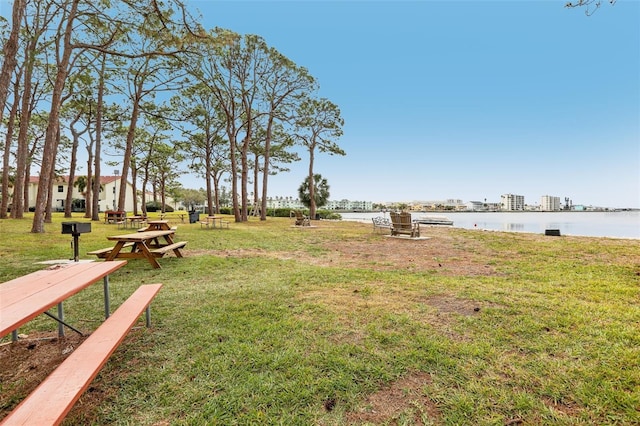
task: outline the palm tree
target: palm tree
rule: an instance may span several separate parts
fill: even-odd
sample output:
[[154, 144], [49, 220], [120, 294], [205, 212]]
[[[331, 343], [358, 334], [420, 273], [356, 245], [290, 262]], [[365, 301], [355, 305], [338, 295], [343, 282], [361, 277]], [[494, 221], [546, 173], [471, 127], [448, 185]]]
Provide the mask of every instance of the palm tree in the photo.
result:
[[73, 184], [73, 186], [77, 188], [80, 193], [81, 193], [85, 200], [84, 206], [85, 212], [86, 213], [85, 217], [89, 217], [87, 207], [89, 203], [87, 203], [87, 194], [85, 191], [87, 188], [88, 184], [88, 180], [86, 176], [78, 176]]
[[314, 202], [312, 207], [309, 177], [305, 179], [298, 189], [299, 197], [304, 206], [310, 209], [310, 215], [315, 215], [315, 208], [321, 207], [327, 204], [330, 195], [329, 190], [329, 186], [326, 179], [322, 178], [321, 174], [313, 174], [313, 194]]

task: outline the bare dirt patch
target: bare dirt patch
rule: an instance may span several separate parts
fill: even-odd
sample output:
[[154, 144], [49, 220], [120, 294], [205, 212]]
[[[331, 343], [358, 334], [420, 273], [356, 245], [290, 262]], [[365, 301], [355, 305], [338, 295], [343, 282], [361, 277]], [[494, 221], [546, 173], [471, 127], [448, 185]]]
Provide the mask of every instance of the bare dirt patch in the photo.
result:
[[[30, 393], [70, 355], [89, 335], [81, 336], [75, 333], [68, 333], [61, 339], [56, 331], [34, 333], [21, 337], [17, 342], [7, 343], [0, 345], [0, 419], [7, 415], [25, 397]], [[107, 369], [101, 369], [100, 375], [103, 380], [94, 380], [74, 406], [64, 424], [91, 424], [95, 422], [96, 413], [94, 407], [109, 398], [118, 390], [107, 384], [115, 380], [109, 376], [114, 375], [122, 376], [127, 374], [126, 369]], [[131, 340], [137, 339], [137, 333], [133, 329], [127, 339]]]
[[431, 380], [428, 374], [421, 372], [416, 372], [398, 380], [386, 387], [369, 396], [364, 402], [359, 409], [346, 413], [347, 422], [354, 425], [366, 423], [377, 424], [401, 424], [405, 424], [409, 421], [414, 425], [439, 424], [442, 417], [435, 403], [424, 394], [423, 389]]
[[31, 334], [27, 337], [16, 342], [0, 346], [0, 381], [2, 388], [0, 396], [0, 416], [6, 415], [17, 403], [21, 399], [29, 393], [57, 367], [73, 350], [79, 346], [86, 337], [74, 333], [58, 339], [57, 333], [51, 333]]
[[497, 274], [493, 264], [493, 252], [479, 243], [448, 230], [433, 227], [423, 232], [428, 238], [411, 240], [405, 237], [393, 237], [378, 234], [365, 238], [336, 242], [331, 240], [319, 244], [325, 251], [319, 255], [316, 251], [313, 255], [305, 252], [278, 252], [255, 249], [196, 250], [188, 252], [191, 255], [211, 255], [225, 257], [267, 256], [281, 260], [296, 260], [314, 265], [344, 268], [365, 268], [378, 271], [403, 270], [414, 272], [432, 272], [447, 276], [488, 276]]

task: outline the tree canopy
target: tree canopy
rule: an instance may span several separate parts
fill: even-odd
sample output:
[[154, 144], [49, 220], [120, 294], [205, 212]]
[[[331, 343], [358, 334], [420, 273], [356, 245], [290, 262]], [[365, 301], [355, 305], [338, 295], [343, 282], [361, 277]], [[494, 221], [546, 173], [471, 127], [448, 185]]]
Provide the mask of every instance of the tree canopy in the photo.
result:
[[[603, 0], [575, 0], [573, 1], [568, 1], [565, 5], [565, 7], [570, 8], [584, 8], [585, 14], [589, 16], [589, 15], [593, 14], [596, 10], [600, 8]], [[618, 0], [606, 0], [609, 4], [614, 5]]]
[[[242, 35], [223, 28], [205, 29], [189, 12], [183, 0], [141, 1], [15, 0], [11, 22], [6, 21], [2, 35], [3, 55], [0, 84], [1, 125], [6, 136], [3, 150], [2, 201], [0, 217], [5, 217], [11, 203], [11, 217], [20, 218], [28, 208], [35, 208], [32, 232], [43, 232], [43, 224], [49, 221], [53, 206], [52, 181], [63, 174], [75, 180], [79, 150], [85, 147], [88, 158], [84, 175], [87, 216], [98, 221], [101, 173], [105, 162], [118, 168], [121, 181], [117, 200], [118, 208], [124, 208], [128, 181], [141, 196], [143, 212], [150, 196], [164, 204], [165, 194], [179, 194], [178, 176], [189, 171], [205, 180], [206, 204], [217, 212], [223, 199], [230, 201], [236, 221], [245, 221], [252, 206], [266, 219], [269, 176], [288, 171], [287, 164], [301, 159], [299, 152], [308, 151], [311, 177], [314, 151], [345, 155], [337, 144], [343, 122], [336, 105], [317, 96], [318, 85], [307, 69], [294, 63], [256, 35]], [[39, 174], [38, 198], [29, 205], [27, 185], [32, 174]]]

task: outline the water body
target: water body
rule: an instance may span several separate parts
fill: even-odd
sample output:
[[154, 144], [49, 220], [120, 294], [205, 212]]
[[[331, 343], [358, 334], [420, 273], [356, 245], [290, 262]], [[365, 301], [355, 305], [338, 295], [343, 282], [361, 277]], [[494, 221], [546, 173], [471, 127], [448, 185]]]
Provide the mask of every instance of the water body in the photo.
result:
[[[454, 227], [469, 229], [477, 229], [497, 231], [537, 233], [544, 233], [546, 229], [559, 229], [562, 235], [640, 239], [640, 211], [618, 211], [614, 212], [462, 212], [440, 213], [411, 213], [414, 219], [422, 216], [435, 217], [446, 217], [454, 222]], [[370, 222], [372, 217], [379, 216], [389, 217], [389, 213], [377, 212], [370, 213], [358, 212], [351, 213], [341, 213], [343, 220]]]

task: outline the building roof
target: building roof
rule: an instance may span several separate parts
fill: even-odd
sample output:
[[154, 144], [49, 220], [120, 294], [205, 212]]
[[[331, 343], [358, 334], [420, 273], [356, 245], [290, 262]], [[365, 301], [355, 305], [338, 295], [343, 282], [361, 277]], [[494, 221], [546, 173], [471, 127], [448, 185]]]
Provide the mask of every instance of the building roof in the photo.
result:
[[[102, 185], [111, 183], [115, 181], [120, 180], [121, 176], [100, 176], [100, 182]], [[63, 176], [60, 176], [56, 178], [55, 182], [62, 183], [68, 183], [69, 178], [68, 174]], [[40, 176], [30, 176], [29, 180], [29, 184], [38, 184]]]

